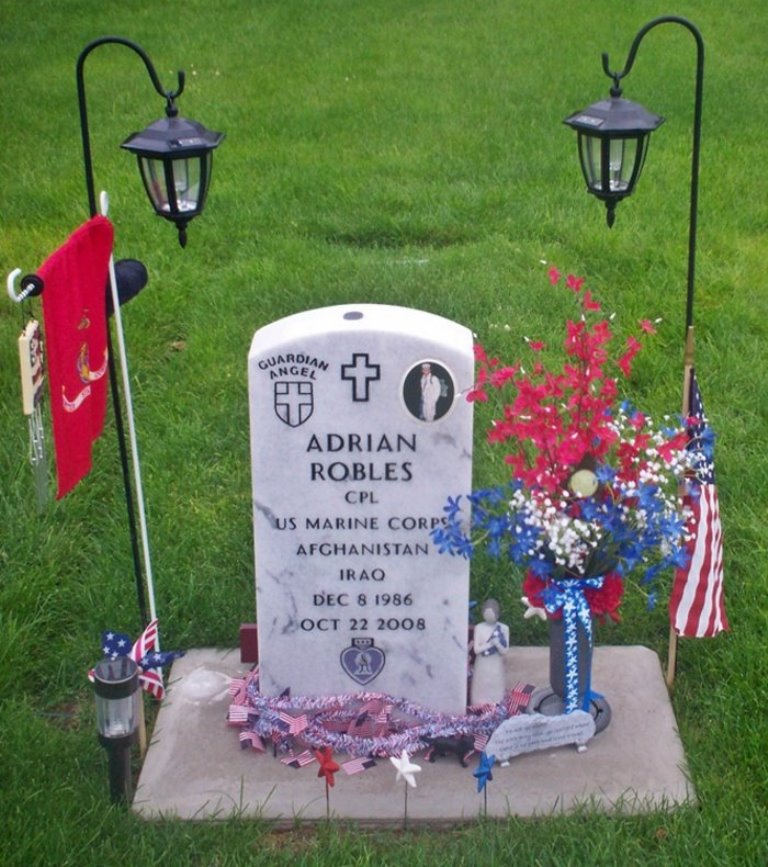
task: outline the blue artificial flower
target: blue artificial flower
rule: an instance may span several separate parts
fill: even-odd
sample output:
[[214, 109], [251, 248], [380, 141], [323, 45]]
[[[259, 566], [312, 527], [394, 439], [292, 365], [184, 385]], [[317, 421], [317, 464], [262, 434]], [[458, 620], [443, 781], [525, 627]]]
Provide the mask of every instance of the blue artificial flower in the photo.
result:
[[669, 558], [670, 564], [675, 566], [677, 568], [683, 569], [687, 567], [691, 558], [685, 547], [679, 546]]
[[536, 558], [530, 562], [530, 569], [536, 577], [545, 580], [551, 576], [553, 571], [553, 564], [550, 562], [542, 558]]
[[458, 495], [455, 499], [449, 496], [447, 500], [447, 503], [442, 510], [446, 513], [448, 521], [454, 521], [461, 508], [460, 503], [461, 495]]
[[612, 484], [616, 474], [614, 469], [610, 466], [606, 464], [602, 464], [597, 467], [596, 474], [598, 481], [602, 484]]

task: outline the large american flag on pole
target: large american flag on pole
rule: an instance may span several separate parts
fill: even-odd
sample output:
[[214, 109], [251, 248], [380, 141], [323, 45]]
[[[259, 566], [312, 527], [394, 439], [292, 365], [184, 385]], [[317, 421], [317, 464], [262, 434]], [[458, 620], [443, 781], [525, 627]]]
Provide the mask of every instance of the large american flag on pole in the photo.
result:
[[718, 497], [714, 470], [713, 433], [706, 419], [695, 371], [691, 368], [689, 399], [688, 448], [693, 454], [693, 478], [689, 479], [686, 500], [692, 511], [688, 526], [687, 552], [690, 558], [687, 567], [676, 569], [670, 600], [670, 621], [675, 634], [684, 637], [712, 637], [729, 628], [723, 599], [723, 544]]

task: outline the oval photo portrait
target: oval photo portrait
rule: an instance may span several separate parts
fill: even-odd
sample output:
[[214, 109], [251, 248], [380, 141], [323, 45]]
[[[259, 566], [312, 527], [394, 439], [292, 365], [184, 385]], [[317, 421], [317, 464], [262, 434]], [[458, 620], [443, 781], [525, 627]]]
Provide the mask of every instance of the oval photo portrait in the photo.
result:
[[445, 366], [431, 359], [423, 359], [410, 368], [403, 381], [402, 392], [403, 401], [410, 414], [421, 421], [429, 423], [436, 421], [446, 415], [453, 405], [455, 390], [453, 377]]

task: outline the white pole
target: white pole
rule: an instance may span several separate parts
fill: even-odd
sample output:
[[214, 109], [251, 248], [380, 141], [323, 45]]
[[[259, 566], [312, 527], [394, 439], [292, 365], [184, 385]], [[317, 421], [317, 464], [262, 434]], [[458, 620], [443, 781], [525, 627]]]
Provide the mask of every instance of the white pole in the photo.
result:
[[[114, 256], [109, 257], [109, 275], [122, 378], [127, 414], [130, 446], [137, 500], [141, 540], [151, 619], [157, 618], [152, 569], [139, 454], [135, 428], [132, 398], [118, 292], [114, 263]], [[109, 205], [108, 193], [102, 191], [100, 195], [100, 207], [103, 216], [107, 216]], [[156, 642], [156, 651], [160, 650], [159, 633]]]

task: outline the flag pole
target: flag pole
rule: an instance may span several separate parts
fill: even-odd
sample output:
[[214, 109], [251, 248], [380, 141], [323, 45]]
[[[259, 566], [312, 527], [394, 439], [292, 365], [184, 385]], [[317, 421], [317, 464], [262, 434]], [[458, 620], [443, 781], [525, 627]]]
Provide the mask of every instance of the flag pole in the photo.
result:
[[[684, 420], [690, 415], [690, 390], [694, 359], [695, 344], [694, 327], [691, 323], [687, 324], [684, 355], [684, 371], [682, 395], [682, 415]], [[669, 646], [666, 679], [667, 688], [671, 690], [674, 683], [677, 659], [678, 637], [674, 624], [670, 618]]]
[[[153, 576], [150, 553], [149, 539], [142, 480], [141, 469], [135, 426], [132, 397], [118, 292], [113, 257], [109, 259], [109, 275], [113, 306], [114, 317], [117, 335], [124, 394], [126, 404], [130, 446], [133, 467], [139, 517], [140, 533], [148, 595], [150, 620], [157, 619]], [[102, 214], [106, 217], [109, 207], [109, 201], [106, 192], [101, 191], [100, 206]], [[161, 650], [159, 634], [154, 645], [157, 651]]]

